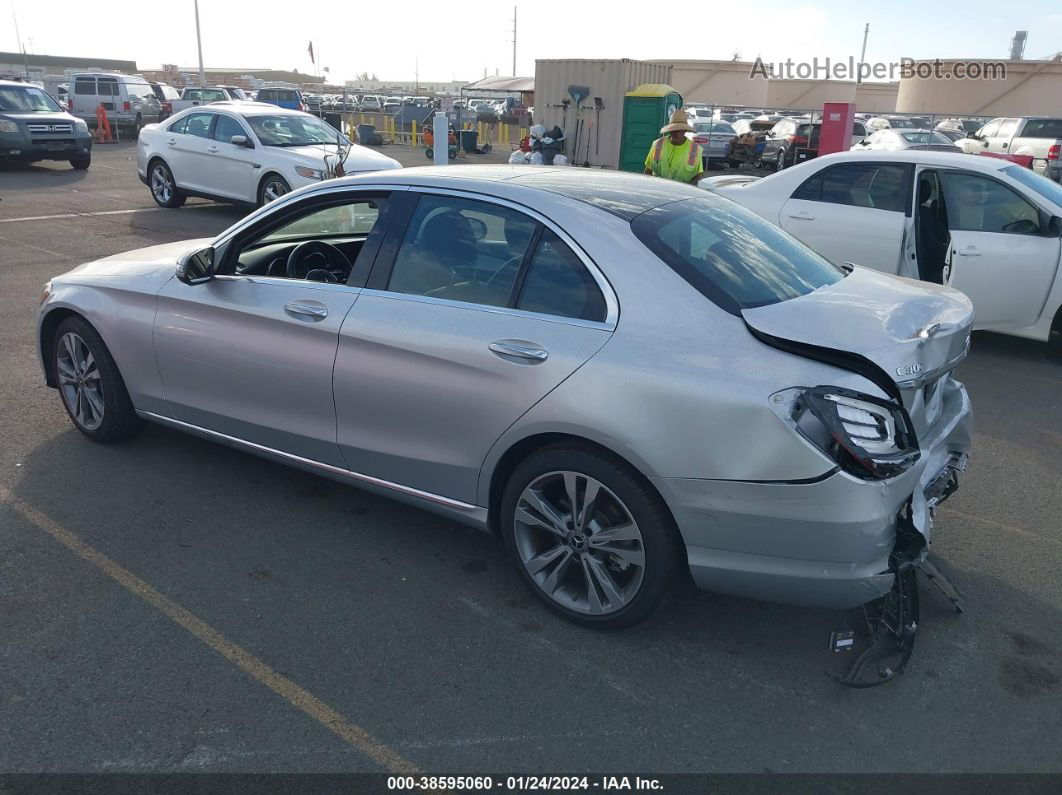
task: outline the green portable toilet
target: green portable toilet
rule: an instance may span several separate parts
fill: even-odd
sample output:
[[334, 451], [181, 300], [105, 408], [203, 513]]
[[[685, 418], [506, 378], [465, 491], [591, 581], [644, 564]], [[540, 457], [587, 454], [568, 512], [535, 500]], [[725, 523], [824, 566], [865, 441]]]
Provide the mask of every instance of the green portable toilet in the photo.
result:
[[667, 84], [644, 84], [625, 94], [619, 169], [625, 171], [642, 173], [644, 169], [644, 161], [654, 140], [660, 137], [660, 129], [668, 123], [672, 113], [684, 104], [681, 95]]

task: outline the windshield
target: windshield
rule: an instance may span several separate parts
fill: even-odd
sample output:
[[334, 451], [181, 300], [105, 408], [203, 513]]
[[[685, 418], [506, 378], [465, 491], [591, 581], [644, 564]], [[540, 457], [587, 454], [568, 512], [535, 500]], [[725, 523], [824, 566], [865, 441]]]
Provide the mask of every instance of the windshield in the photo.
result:
[[1051, 180], [1026, 168], [1015, 165], [1001, 169], [1002, 173], [1022, 184], [1053, 203], [1058, 207], [1062, 207], [1062, 185]]
[[25, 112], [63, 112], [61, 107], [46, 93], [40, 89], [32, 86], [2, 86], [0, 90], [0, 111]]
[[726, 199], [719, 197], [705, 197], [669, 203], [638, 215], [631, 222], [633, 232], [647, 247], [697, 290], [726, 311], [739, 315], [741, 309], [770, 305], [806, 294], [844, 278], [844, 272], [766, 220]]
[[696, 132], [701, 133], [732, 134], [736, 134], [736, 130], [728, 123], [724, 121], [718, 121], [714, 122], [698, 122], [694, 125]]
[[308, 115], [254, 115], [245, 117], [262, 144], [266, 146], [288, 147], [321, 144], [334, 144], [339, 140], [345, 145], [348, 141], [336, 129], [322, 120]]

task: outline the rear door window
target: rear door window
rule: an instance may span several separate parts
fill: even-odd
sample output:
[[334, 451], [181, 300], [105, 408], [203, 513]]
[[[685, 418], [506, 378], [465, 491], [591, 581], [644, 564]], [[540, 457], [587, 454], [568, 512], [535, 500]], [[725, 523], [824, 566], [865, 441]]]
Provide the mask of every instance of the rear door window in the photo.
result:
[[188, 115], [186, 123], [185, 134], [197, 137], [210, 138], [210, 128], [215, 114], [211, 113], [195, 113]]
[[519, 292], [516, 308], [534, 312], [584, 320], [603, 322], [606, 317], [606, 303], [600, 288], [591, 274], [571, 249], [551, 230], [544, 229]]
[[95, 78], [78, 78], [75, 80], [74, 91], [75, 95], [96, 95], [96, 82]]
[[870, 163], [847, 163], [827, 168], [807, 181], [793, 194], [791, 198], [900, 212], [906, 211], [910, 166], [898, 164]]
[[100, 96], [119, 96], [118, 82], [117, 79], [111, 78], [99, 78], [97, 81], [97, 91]]
[[537, 222], [517, 210], [490, 203], [447, 196], [423, 195], [419, 199], [396, 256], [388, 287], [390, 291], [493, 306], [508, 306], [518, 274], [537, 227]]
[[844, 272], [766, 220], [726, 199], [711, 196], [668, 203], [637, 215], [630, 224], [639, 240], [699, 292], [726, 311], [737, 314], [743, 309], [773, 304], [809, 293], [820, 287], [835, 283], [844, 277]]

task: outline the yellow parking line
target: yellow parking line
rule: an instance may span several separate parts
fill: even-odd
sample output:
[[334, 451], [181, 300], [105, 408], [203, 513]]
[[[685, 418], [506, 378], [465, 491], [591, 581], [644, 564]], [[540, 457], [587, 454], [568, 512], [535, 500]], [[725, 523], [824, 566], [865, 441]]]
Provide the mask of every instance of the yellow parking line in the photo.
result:
[[410, 775], [419, 772], [415, 765], [393, 749], [382, 743], [306, 690], [274, 670], [247, 650], [228, 640], [219, 632], [185, 608], [169, 599], [140, 578], [88, 544], [32, 506], [13, 496], [8, 489], [0, 484], [0, 503], [6, 503], [24, 518], [113, 579], [123, 587], [166, 615], [201, 641], [303, 712], [323, 725], [351, 746], [365, 754], [391, 772]]

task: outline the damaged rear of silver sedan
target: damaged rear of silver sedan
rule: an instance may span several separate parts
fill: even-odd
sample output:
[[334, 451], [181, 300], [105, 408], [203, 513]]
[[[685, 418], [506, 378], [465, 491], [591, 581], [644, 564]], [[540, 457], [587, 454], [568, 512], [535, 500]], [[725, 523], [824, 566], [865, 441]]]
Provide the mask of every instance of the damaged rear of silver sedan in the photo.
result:
[[[862, 610], [867, 647], [845, 681], [876, 684], [903, 670], [918, 625], [916, 570], [947, 584], [926, 562], [936, 506], [954, 491], [970, 446], [970, 402], [952, 373], [967, 351], [974, 312], [959, 291], [854, 267], [838, 268], [776, 227], [733, 203], [695, 188], [637, 175], [557, 169], [454, 167], [344, 178], [290, 193], [211, 240], [161, 247], [87, 264], [52, 281], [44, 295], [38, 327], [43, 368], [80, 431], [103, 442], [131, 434], [138, 419], [165, 424], [409, 502], [501, 536], [523, 581], [550, 610], [587, 627], [628, 626], [650, 615], [687, 568], [699, 588], [804, 606]], [[338, 208], [369, 208], [365, 227], [347, 228]], [[835, 649], [856, 639], [839, 635]]]

